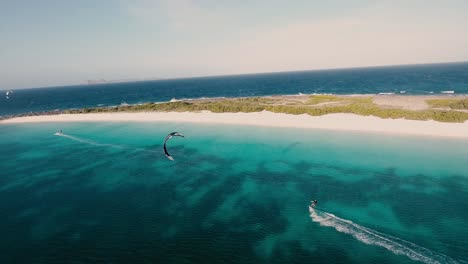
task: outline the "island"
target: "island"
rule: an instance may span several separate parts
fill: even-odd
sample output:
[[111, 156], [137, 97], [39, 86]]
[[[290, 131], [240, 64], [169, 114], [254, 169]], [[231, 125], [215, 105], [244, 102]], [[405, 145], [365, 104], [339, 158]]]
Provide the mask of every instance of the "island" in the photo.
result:
[[33, 113], [6, 118], [0, 123], [99, 121], [164, 121], [254, 125], [278, 127], [290, 127], [358, 131], [381, 132], [418, 135], [468, 137], [468, 95], [460, 95], [415, 96], [407, 95], [301, 95], [234, 98], [208, 98], [179, 100], [173, 99], [168, 102], [158, 103], [154, 102], [132, 105], [122, 105], [110, 107], [100, 107]]

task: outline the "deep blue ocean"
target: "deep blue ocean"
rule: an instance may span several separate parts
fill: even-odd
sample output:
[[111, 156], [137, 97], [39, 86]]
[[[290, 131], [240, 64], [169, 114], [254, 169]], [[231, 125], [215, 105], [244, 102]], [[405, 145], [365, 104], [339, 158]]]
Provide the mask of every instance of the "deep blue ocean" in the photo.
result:
[[452, 91], [456, 94], [468, 94], [468, 62], [459, 63], [400, 66], [343, 69], [257, 74], [228, 76], [178, 79], [90, 85], [45, 88], [23, 89], [14, 90], [7, 99], [4, 88], [0, 100], [0, 116], [42, 111], [59, 110], [87, 107], [106, 106], [152, 102], [165, 102], [173, 99], [212, 97], [238, 97], [255, 96], [323, 93], [338, 94], [368, 94], [391, 93], [409, 95], [418, 95], [439, 94], [445, 91]]

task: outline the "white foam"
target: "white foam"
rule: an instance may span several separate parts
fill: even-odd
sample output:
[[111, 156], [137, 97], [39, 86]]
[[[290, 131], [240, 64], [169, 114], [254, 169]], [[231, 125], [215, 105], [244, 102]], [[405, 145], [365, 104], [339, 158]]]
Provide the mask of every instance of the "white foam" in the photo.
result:
[[434, 252], [426, 248], [417, 245], [408, 241], [379, 232], [359, 225], [349, 220], [343, 219], [326, 212], [315, 210], [309, 207], [310, 215], [313, 221], [318, 223], [322, 226], [332, 227], [339, 232], [351, 235], [358, 240], [366, 244], [380, 246], [398, 255], [404, 255], [414, 260], [432, 264], [439, 263], [458, 263], [457, 261], [445, 255]]
[[456, 92], [452, 91], [441, 91], [441, 93], [446, 94], [453, 94]]
[[[169, 102], [187, 101], [205, 100], [212, 100], [223, 99], [227, 98], [222, 96], [220, 97], [206, 97], [188, 98], [182, 98], [178, 99], [176, 98], [172, 98]], [[235, 97], [238, 98], [250, 98], [248, 97]], [[160, 103], [164, 103], [166, 102], [162, 102]]]

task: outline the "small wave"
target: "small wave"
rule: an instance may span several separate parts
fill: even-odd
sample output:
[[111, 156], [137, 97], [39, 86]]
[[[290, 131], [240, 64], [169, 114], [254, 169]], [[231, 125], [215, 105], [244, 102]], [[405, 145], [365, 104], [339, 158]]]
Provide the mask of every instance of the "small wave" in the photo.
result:
[[198, 98], [193, 98], [185, 99], [186, 100], [190, 100], [188, 101], [193, 100], [199, 100], [214, 99], [224, 99], [227, 97], [200, 97]]
[[330, 93], [312, 93], [312, 95], [334, 95], [336, 94]]
[[442, 94], [453, 94], [456, 92], [452, 91], [441, 91]]
[[383, 92], [379, 93], [379, 95], [393, 95], [396, 93], [390, 92]]
[[294, 97], [304, 95], [300, 93], [296, 94], [286, 94], [282, 95], [278, 94], [267, 96], [264, 97], [269, 97], [271, 98], [279, 96], [286, 97]]
[[123, 101], [122, 101], [120, 105], [121, 106], [129, 106], [129, 104]]
[[[187, 101], [201, 100], [214, 99], [224, 99], [227, 97], [199, 97], [195, 98], [179, 98], [181, 99], [172, 98], [169, 102]], [[238, 98], [243, 98], [241, 97], [235, 97]], [[163, 103], [165, 102], [160, 102]]]
[[408, 241], [361, 226], [349, 220], [340, 218], [332, 214], [315, 209], [309, 207], [310, 216], [314, 222], [318, 223], [322, 226], [331, 227], [339, 232], [351, 235], [358, 240], [366, 244], [380, 246], [398, 255], [404, 255], [414, 260], [432, 264], [439, 263], [458, 263], [457, 261], [443, 254], [437, 253]]
[[405, 92], [407, 91], [401, 91], [398, 93], [403, 94], [407, 93]]

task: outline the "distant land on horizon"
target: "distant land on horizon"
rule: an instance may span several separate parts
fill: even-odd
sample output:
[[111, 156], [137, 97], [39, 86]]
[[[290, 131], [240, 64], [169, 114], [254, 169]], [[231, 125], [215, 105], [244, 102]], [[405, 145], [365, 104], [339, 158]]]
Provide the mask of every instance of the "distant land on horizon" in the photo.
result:
[[131, 82], [146, 81], [150, 81], [161, 80], [165, 78], [155, 77], [151, 77], [153, 78], [131, 78], [123, 79], [107, 80], [102, 78], [100, 79], [91, 79], [86, 81], [86, 84], [91, 85], [101, 84], [118, 83]]

